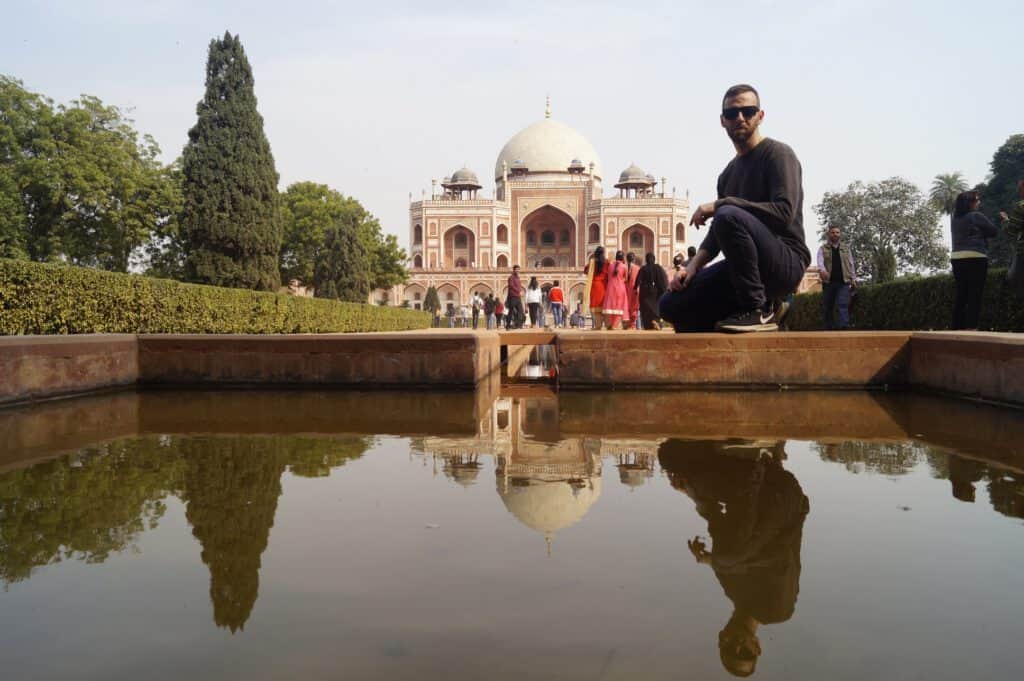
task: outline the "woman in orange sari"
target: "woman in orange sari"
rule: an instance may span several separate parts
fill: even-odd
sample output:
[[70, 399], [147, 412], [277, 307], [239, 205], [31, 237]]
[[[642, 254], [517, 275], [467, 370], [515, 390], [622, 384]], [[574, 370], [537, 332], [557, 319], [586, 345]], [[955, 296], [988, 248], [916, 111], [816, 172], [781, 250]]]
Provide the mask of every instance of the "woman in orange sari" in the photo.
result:
[[636, 281], [639, 274], [640, 268], [636, 262], [636, 257], [633, 252], [629, 252], [626, 256], [627, 267], [626, 280], [627, 305], [623, 319], [623, 328], [628, 329], [639, 328], [638, 318], [639, 306], [639, 297], [636, 288]]
[[584, 269], [584, 274], [588, 274], [588, 290], [589, 306], [593, 321], [593, 329], [598, 330], [602, 328], [603, 322], [603, 317], [602, 313], [608, 276], [608, 265], [605, 259], [604, 247], [598, 246]]

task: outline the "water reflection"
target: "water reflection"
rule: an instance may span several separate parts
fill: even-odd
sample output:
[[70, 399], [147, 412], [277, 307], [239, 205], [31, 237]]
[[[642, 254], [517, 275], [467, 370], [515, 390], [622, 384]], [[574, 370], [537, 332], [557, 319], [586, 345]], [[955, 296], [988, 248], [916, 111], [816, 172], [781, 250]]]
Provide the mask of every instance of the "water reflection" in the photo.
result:
[[320, 479], [374, 448], [380, 433], [406, 434], [412, 456], [458, 487], [485, 495], [536, 535], [536, 552], [551, 552], [559, 534], [582, 525], [609, 490], [621, 485], [638, 500], [665, 483], [692, 498], [709, 537], [692, 536], [687, 543], [696, 559], [711, 568], [734, 610], [719, 634], [722, 663], [733, 673], [752, 673], [762, 648], [757, 627], [791, 619], [799, 593], [801, 538], [809, 502], [795, 476], [786, 468], [784, 443], [795, 440], [811, 441], [810, 449], [821, 460], [860, 475], [904, 476], [924, 466], [934, 478], [948, 480], [952, 497], [975, 504], [982, 492], [993, 509], [1005, 516], [1024, 518], [1024, 423], [1019, 413], [947, 401], [851, 393], [555, 393], [513, 387], [498, 395], [426, 394], [227, 393], [119, 395], [0, 413], [0, 579], [5, 586], [29, 579], [37, 568], [67, 560], [101, 563], [113, 554], [135, 548], [143, 532], [159, 525], [171, 497], [180, 499], [210, 577], [209, 592], [215, 624], [233, 633], [244, 630], [259, 595], [261, 563], [271, 537], [285, 474]]
[[687, 543], [697, 562], [710, 566], [733, 607], [732, 614], [718, 635], [718, 643], [721, 662], [728, 671], [738, 676], [747, 676], [753, 673], [762, 650], [758, 632], [759, 625], [785, 622], [793, 616], [799, 590], [801, 536], [810, 505], [796, 478], [783, 468], [784, 443], [747, 441], [701, 442], [672, 439], [661, 444], [658, 458], [672, 486], [693, 499], [697, 511], [707, 522], [711, 546], [698, 536]]

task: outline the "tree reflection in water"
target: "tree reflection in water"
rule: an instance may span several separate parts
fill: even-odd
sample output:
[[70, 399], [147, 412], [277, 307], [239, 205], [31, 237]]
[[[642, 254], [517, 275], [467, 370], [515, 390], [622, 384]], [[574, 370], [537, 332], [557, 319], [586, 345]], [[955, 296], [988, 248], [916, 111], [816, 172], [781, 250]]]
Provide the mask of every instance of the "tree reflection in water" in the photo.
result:
[[29, 578], [35, 568], [70, 558], [99, 563], [111, 554], [131, 548], [142, 531], [156, 526], [166, 507], [164, 501], [169, 494], [179, 496], [186, 505], [186, 517], [202, 547], [201, 557], [211, 573], [210, 595], [216, 624], [234, 632], [244, 627], [258, 595], [260, 559], [267, 544], [281, 490], [281, 474], [286, 470], [300, 477], [324, 477], [333, 469], [361, 456], [373, 444], [373, 438], [348, 436], [317, 437], [245, 436], [197, 437], [148, 436], [90, 448], [76, 454], [0, 475], [0, 578], [5, 585]]
[[792, 617], [797, 600], [801, 567], [800, 554], [803, 525], [809, 510], [809, 502], [795, 477], [783, 468], [784, 442], [730, 441], [690, 441], [671, 439], [661, 444], [658, 460], [673, 487], [693, 498], [697, 511], [707, 522], [712, 545], [710, 549], [699, 536], [687, 543], [698, 562], [710, 565], [726, 595], [733, 604], [733, 613], [719, 634], [719, 650], [722, 664], [729, 672], [739, 676], [752, 675], [762, 650], [757, 633], [759, 625], [785, 622]]

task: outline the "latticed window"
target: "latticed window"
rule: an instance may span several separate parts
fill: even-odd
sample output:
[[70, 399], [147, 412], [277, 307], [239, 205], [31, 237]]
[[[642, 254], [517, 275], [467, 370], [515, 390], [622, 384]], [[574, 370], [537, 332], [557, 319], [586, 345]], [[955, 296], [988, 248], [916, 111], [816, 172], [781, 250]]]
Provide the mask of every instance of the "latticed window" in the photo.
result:
[[541, 240], [542, 245], [555, 245], [555, 235], [553, 231], [549, 230], [542, 231]]
[[466, 232], [457, 232], [454, 238], [454, 246], [457, 248], [466, 248], [468, 245], [468, 238]]

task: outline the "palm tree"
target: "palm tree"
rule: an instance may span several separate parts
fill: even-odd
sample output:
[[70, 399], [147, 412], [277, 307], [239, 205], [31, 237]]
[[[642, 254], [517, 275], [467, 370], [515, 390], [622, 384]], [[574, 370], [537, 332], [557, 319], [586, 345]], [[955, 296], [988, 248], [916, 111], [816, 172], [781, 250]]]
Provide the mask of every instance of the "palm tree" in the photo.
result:
[[945, 214], [953, 215], [957, 195], [969, 188], [965, 179], [960, 171], [955, 173], [935, 175], [930, 191], [930, 198], [935, 208]]

